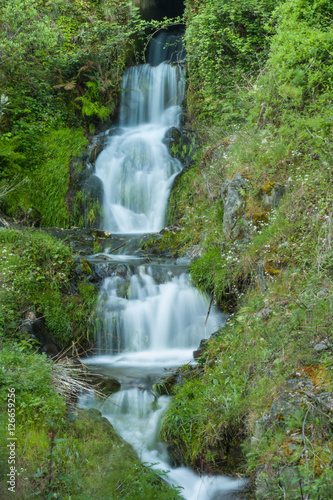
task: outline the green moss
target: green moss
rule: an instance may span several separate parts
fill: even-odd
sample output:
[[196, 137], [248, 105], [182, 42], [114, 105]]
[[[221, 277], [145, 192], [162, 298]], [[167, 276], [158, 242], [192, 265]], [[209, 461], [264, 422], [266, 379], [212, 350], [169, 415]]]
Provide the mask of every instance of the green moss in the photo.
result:
[[96, 304], [98, 293], [96, 287], [84, 281], [84, 275], [79, 279], [75, 277], [78, 289], [73, 291], [74, 259], [68, 247], [48, 235], [38, 231], [27, 231], [5, 230], [0, 232], [0, 239], [2, 246], [2, 258], [0, 262], [1, 277], [0, 281], [1, 285], [0, 292], [1, 301], [0, 310], [0, 336], [4, 339], [20, 336], [20, 323], [30, 309], [41, 313], [44, 318], [46, 326], [60, 348], [65, 347], [75, 339], [80, 337], [83, 342], [88, 342], [94, 331], [94, 320], [93, 311]]
[[276, 183], [277, 182], [268, 182], [261, 187], [261, 191], [262, 193], [267, 195], [271, 195], [272, 191], [273, 190]]
[[[165, 484], [155, 473], [141, 464], [131, 446], [117, 436], [110, 423], [96, 410], [78, 410], [72, 422], [57, 420], [38, 427], [27, 424], [18, 430], [18, 460], [20, 469], [25, 475], [17, 475], [17, 487], [25, 497], [32, 494], [38, 498], [43, 498], [56, 494], [64, 498], [70, 497], [80, 500], [95, 498], [115, 500], [119, 498], [126, 499], [135, 498], [144, 500], [148, 499], [181, 500], [178, 490]], [[53, 459], [50, 467], [50, 458]]]
[[60, 128], [62, 129], [53, 130], [46, 134], [41, 141], [42, 155], [43, 160], [41, 166], [36, 171], [30, 184], [30, 196], [36, 209], [42, 214], [42, 226], [48, 226], [55, 225], [67, 227], [69, 222], [69, 211], [65, 199], [69, 184], [69, 166], [72, 159], [83, 151], [87, 144], [87, 140], [84, 138], [82, 129], [76, 129]]

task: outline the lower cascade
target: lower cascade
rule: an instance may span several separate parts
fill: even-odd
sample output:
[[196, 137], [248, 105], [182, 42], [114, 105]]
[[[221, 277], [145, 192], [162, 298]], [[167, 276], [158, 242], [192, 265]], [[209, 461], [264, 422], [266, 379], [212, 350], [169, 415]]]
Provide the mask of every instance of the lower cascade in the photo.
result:
[[[165, 443], [159, 442], [159, 429], [163, 414], [170, 400], [170, 396], [158, 396], [153, 389], [154, 383], [169, 369], [175, 369], [184, 363], [194, 363], [193, 353], [202, 339], [207, 338], [225, 323], [225, 316], [209, 304], [209, 298], [192, 287], [186, 269], [176, 262], [165, 264], [145, 262], [132, 255], [111, 255], [106, 252], [102, 257], [111, 263], [112, 270], [101, 286], [98, 310], [97, 354], [84, 360], [93, 371], [116, 378], [121, 382], [121, 390], [101, 402], [82, 395], [80, 404], [87, 407], [97, 407], [110, 421], [119, 435], [132, 445], [141, 460], [154, 469], [168, 471], [163, 477], [168, 483], [181, 487], [181, 495], [187, 500], [215, 500], [237, 498], [237, 494], [246, 482], [223, 476], [199, 476], [186, 467], [171, 465]], [[171, 157], [163, 139], [168, 128], [180, 125], [180, 104], [184, 94], [184, 68], [174, 62], [180, 60], [170, 50], [170, 38], [164, 33], [155, 39], [149, 50], [148, 64], [127, 70], [123, 80], [123, 90], [120, 114], [120, 127], [110, 138], [96, 165], [96, 175], [102, 179], [104, 187], [104, 228], [112, 232], [124, 234], [158, 232], [163, 226], [167, 202], [173, 179], [181, 169], [180, 162]], [[166, 44], [168, 48], [164, 53], [162, 44]]]
[[[193, 351], [198, 345], [201, 339], [209, 337], [218, 327], [224, 324], [225, 316], [212, 308], [206, 321], [209, 304], [208, 297], [200, 293], [190, 285], [187, 275], [180, 271], [178, 275], [167, 266], [156, 273], [162, 282], [158, 283], [152, 266], [139, 265], [131, 273], [130, 266], [123, 263], [117, 266], [112, 275], [105, 279], [100, 294], [99, 314], [102, 321], [97, 342], [99, 354], [84, 360], [94, 371], [117, 378], [122, 384], [121, 390], [107, 398], [102, 404], [93, 400], [82, 398], [81, 405], [88, 407], [97, 407], [108, 418], [119, 435], [133, 446], [141, 460], [158, 470], [169, 471], [164, 477], [170, 484], [182, 487], [181, 494], [186, 500], [202, 500], [236, 498], [232, 496], [243, 487], [244, 481], [221, 476], [198, 476], [187, 467], [172, 467], [169, 461], [166, 445], [158, 440], [160, 422], [170, 399], [168, 396], [157, 396], [153, 390], [153, 383], [162, 376], [165, 371], [193, 361]], [[132, 262], [134, 257], [128, 257]]]

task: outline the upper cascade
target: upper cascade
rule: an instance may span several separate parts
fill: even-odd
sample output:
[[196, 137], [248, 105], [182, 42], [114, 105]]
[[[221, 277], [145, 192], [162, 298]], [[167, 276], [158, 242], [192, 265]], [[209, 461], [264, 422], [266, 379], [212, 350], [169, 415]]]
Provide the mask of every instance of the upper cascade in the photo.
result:
[[183, 65], [173, 63], [182, 48], [181, 41], [173, 34], [161, 32], [151, 43], [148, 52], [148, 63], [130, 68], [126, 71], [123, 78], [120, 111], [120, 128], [109, 140], [107, 145], [98, 158], [96, 164], [96, 175], [102, 180], [104, 188], [104, 229], [114, 233], [147, 233], [159, 231], [163, 226], [168, 197], [174, 178], [182, 168], [179, 161], [171, 157], [164, 140], [167, 129], [173, 126], [179, 127], [181, 115], [181, 104], [185, 94], [185, 71]]

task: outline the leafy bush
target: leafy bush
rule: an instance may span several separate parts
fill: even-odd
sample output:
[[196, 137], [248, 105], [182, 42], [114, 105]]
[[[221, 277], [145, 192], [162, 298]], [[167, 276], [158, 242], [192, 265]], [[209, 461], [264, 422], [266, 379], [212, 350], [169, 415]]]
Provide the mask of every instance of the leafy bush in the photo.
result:
[[265, 24], [276, 4], [276, 0], [251, 0], [241, 1], [227, 0], [223, 2], [216, 0], [200, 2], [199, 6], [187, 7], [187, 21], [186, 40], [188, 56], [190, 95], [190, 105], [195, 113], [209, 121], [214, 120], [222, 121], [227, 131], [231, 123], [246, 121], [245, 102], [239, 91], [239, 87], [246, 87], [246, 81], [254, 77], [261, 68], [267, 55], [268, 43]]

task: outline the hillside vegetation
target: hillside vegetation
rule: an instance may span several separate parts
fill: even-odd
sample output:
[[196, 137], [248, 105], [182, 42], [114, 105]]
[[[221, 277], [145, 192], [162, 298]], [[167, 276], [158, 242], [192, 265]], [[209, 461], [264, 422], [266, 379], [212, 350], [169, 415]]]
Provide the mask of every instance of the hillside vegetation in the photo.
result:
[[[96, 411], [76, 411], [77, 399], [81, 389], [90, 388], [89, 379], [82, 365], [67, 359], [93, 346], [96, 328], [94, 311], [98, 293], [96, 279], [87, 261], [79, 256], [83, 247], [90, 253], [99, 245], [91, 232], [88, 246], [82, 233], [82, 243], [72, 247], [73, 235], [66, 227], [82, 224], [86, 201], [77, 180], [82, 173], [88, 154], [86, 150], [89, 140], [117, 115], [121, 77], [126, 65], [137, 62], [147, 35], [146, 29], [164, 24], [142, 21], [137, 8], [123, 0], [5, 0], [0, 3], [0, 397], [1, 405], [0, 498], [86, 499], [97, 498], [131, 498], [134, 490], [137, 498], [177, 499], [179, 495], [177, 490], [168, 486], [154, 473], [140, 463], [133, 449], [116, 435], [110, 423]], [[9, 461], [9, 428], [15, 428], [15, 463]], [[15, 489], [8, 491], [10, 464], [15, 470]], [[60, 226], [46, 232], [32, 226]], [[93, 226], [94, 216], [92, 211], [88, 216]]]
[[[187, 56], [186, 128], [194, 132], [198, 140], [173, 154], [193, 157], [193, 165], [177, 178], [169, 200], [168, 225], [161, 238], [144, 243], [157, 252], [168, 250], [174, 255], [191, 257], [191, 282], [201, 290], [211, 294], [215, 303], [230, 314], [228, 323], [203, 347], [196, 367], [184, 366], [183, 384], [173, 387], [173, 399], [162, 422], [161, 437], [169, 443], [176, 461], [185, 463], [199, 471], [238, 474], [251, 479], [247, 499], [333, 499], [333, 334], [333, 194], [332, 183], [333, 127], [333, 3], [329, 0], [187, 0], [185, 13]], [[141, 20], [137, 7], [123, 0], [4, 0], [0, 6], [0, 397], [6, 402], [10, 386], [17, 390], [17, 498], [106, 498], [179, 499], [179, 492], [171, 489], [137, 461], [135, 455], [98, 414], [74, 414], [75, 392], [67, 394], [61, 381], [80, 380], [80, 368], [52, 362], [26, 332], [31, 320], [41, 320], [60, 349], [77, 349], [77, 341], [87, 347], [93, 339], [97, 288], [90, 278], [89, 266], [60, 241], [28, 225], [67, 227], [84, 223], [81, 208], [86, 202], [83, 194], [75, 191], [89, 140], [117, 115], [121, 75], [128, 64], [138, 61], [148, 33], [165, 24]], [[1, 454], [1, 497], [6, 498], [6, 454]]]
[[[199, 470], [239, 471], [252, 479], [252, 498], [332, 499], [333, 377], [332, 296], [333, 288], [332, 221], [333, 211], [332, 167], [333, 41], [333, 7], [331, 1], [275, 0], [206, 0], [186, 3], [186, 38], [188, 58], [187, 122], [202, 140], [194, 166], [178, 179], [171, 195], [169, 217], [172, 226], [154, 246], [170, 245], [175, 255], [189, 254], [197, 257], [191, 265], [192, 282], [213, 295], [215, 302], [231, 314], [227, 325], [208, 343], [190, 380], [174, 389], [174, 397], [163, 422], [162, 435], [173, 447], [176, 456]], [[229, 209], [236, 192], [238, 202], [231, 216]]]

